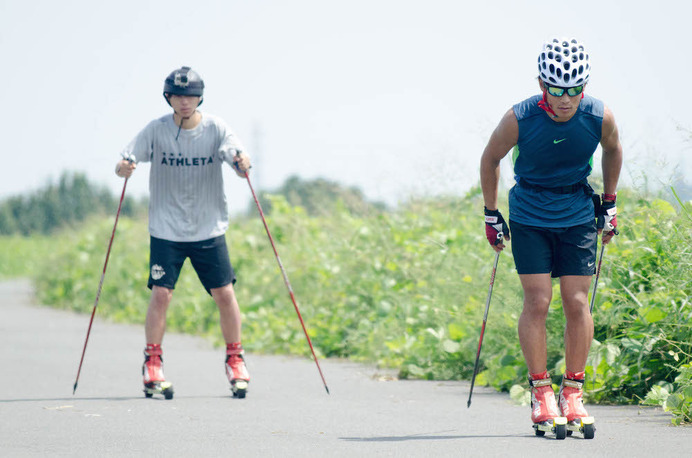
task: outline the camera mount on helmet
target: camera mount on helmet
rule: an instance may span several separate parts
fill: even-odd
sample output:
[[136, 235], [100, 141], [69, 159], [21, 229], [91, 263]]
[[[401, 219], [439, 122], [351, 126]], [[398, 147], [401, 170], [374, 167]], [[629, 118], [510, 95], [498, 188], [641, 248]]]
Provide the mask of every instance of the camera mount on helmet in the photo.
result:
[[179, 95], [201, 97], [198, 106], [202, 104], [203, 100], [204, 83], [199, 74], [186, 65], [171, 72], [166, 78], [164, 84], [163, 95], [169, 105], [168, 95]]

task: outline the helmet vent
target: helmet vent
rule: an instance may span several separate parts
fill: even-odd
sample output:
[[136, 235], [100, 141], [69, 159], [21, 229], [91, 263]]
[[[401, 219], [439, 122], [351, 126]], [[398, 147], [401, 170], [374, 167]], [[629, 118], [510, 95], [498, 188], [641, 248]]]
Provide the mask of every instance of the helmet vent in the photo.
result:
[[544, 43], [543, 48], [538, 56], [538, 67], [540, 79], [547, 83], [569, 86], [573, 86], [587, 83], [589, 78], [590, 71], [589, 56], [584, 46], [580, 42], [573, 38], [553, 38]]

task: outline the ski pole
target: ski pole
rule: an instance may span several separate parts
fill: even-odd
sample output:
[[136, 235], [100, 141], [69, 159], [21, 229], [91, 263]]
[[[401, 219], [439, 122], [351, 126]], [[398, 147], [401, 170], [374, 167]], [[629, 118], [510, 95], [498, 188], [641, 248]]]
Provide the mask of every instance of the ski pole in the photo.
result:
[[330, 393], [313, 347], [311, 340], [309, 336], [304, 322], [300, 312], [289, 280], [280, 258], [265, 218], [262, 208], [251, 183], [248, 173], [244, 171], [244, 174], [260, 215], [280, 269], [286, 286], [305, 335], [324, 386], [328, 395]]
[[591, 315], [594, 307], [597, 287], [600, 274], [602, 260], [605, 249], [605, 244], [602, 244], [601, 251], [598, 262], [595, 280], [594, 282], [592, 294], [590, 306], [590, 313]]
[[496, 254], [492, 271], [490, 281], [488, 294], [486, 302], [485, 312], [481, 329], [477, 352], [471, 384], [468, 402], [467, 403], [467, 408], [470, 407], [472, 395], [479, 364], [479, 360], [481, 352], [482, 343], [486, 326], [488, 315], [492, 292], [494, 284], [497, 266], [499, 261], [500, 251], [497, 251]]
[[84, 345], [76, 378], [73, 388], [73, 395], [75, 394], [77, 387], [80, 374], [91, 329], [96, 310], [99, 300], [104, 280], [109, 257], [116, 230], [117, 225], [122, 206], [123, 201], [127, 184], [128, 178], [125, 179], [116, 216], [105, 259], [104, 265], [97, 292], [88, 328]]

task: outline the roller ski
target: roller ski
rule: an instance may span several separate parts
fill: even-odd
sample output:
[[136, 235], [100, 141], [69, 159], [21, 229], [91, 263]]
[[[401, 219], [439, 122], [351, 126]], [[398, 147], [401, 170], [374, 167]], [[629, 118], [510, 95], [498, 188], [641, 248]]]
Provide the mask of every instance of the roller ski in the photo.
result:
[[149, 382], [144, 384], [144, 392], [146, 398], [151, 398], [155, 394], [159, 394], [163, 395], [166, 400], [172, 399], [174, 395], [174, 392], [172, 383], [163, 381], [164, 382]]
[[593, 439], [595, 434], [594, 418], [589, 416], [583, 405], [583, 396], [584, 372], [572, 373], [568, 371], [563, 377], [558, 397], [560, 413], [567, 419], [567, 435], [571, 436], [573, 432], [581, 433], [584, 439]]
[[144, 393], [146, 398], [150, 398], [155, 394], [159, 394], [163, 395], [165, 399], [169, 400], [173, 398], [174, 392], [172, 384], [166, 381], [163, 373], [162, 352], [160, 345], [148, 344], [144, 351], [145, 359], [142, 368], [144, 387]]
[[555, 395], [550, 377], [546, 371], [545, 373], [529, 377], [529, 382], [531, 389], [531, 405], [532, 411], [531, 418], [535, 432], [535, 435], [541, 437], [548, 433], [554, 434], [556, 439], [560, 440], [564, 440], [567, 434], [567, 419], [559, 414]]
[[226, 373], [228, 378], [233, 396], [241, 399], [246, 397], [250, 377], [245, 364], [244, 357], [244, 352], [240, 343], [234, 343], [230, 344], [227, 344], [227, 348], [225, 364]]

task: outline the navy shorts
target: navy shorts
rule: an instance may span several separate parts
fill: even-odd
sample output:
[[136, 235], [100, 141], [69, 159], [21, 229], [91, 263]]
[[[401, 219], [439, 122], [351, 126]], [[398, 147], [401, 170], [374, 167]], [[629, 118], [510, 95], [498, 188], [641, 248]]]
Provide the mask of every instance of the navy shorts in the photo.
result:
[[186, 259], [190, 258], [191, 263], [201, 282], [210, 295], [211, 289], [225, 286], [236, 282], [235, 274], [230, 262], [225, 237], [222, 235], [215, 238], [194, 242], [176, 242], [150, 237], [150, 269], [148, 286], [151, 290], [154, 285], [174, 290], [182, 267]]
[[564, 228], [549, 228], [530, 226], [510, 221], [511, 243], [516, 269], [519, 274], [535, 274], [550, 273], [553, 278], [569, 275], [586, 276], [595, 274], [595, 267], [597, 244], [597, 230], [595, 221], [576, 226]]

